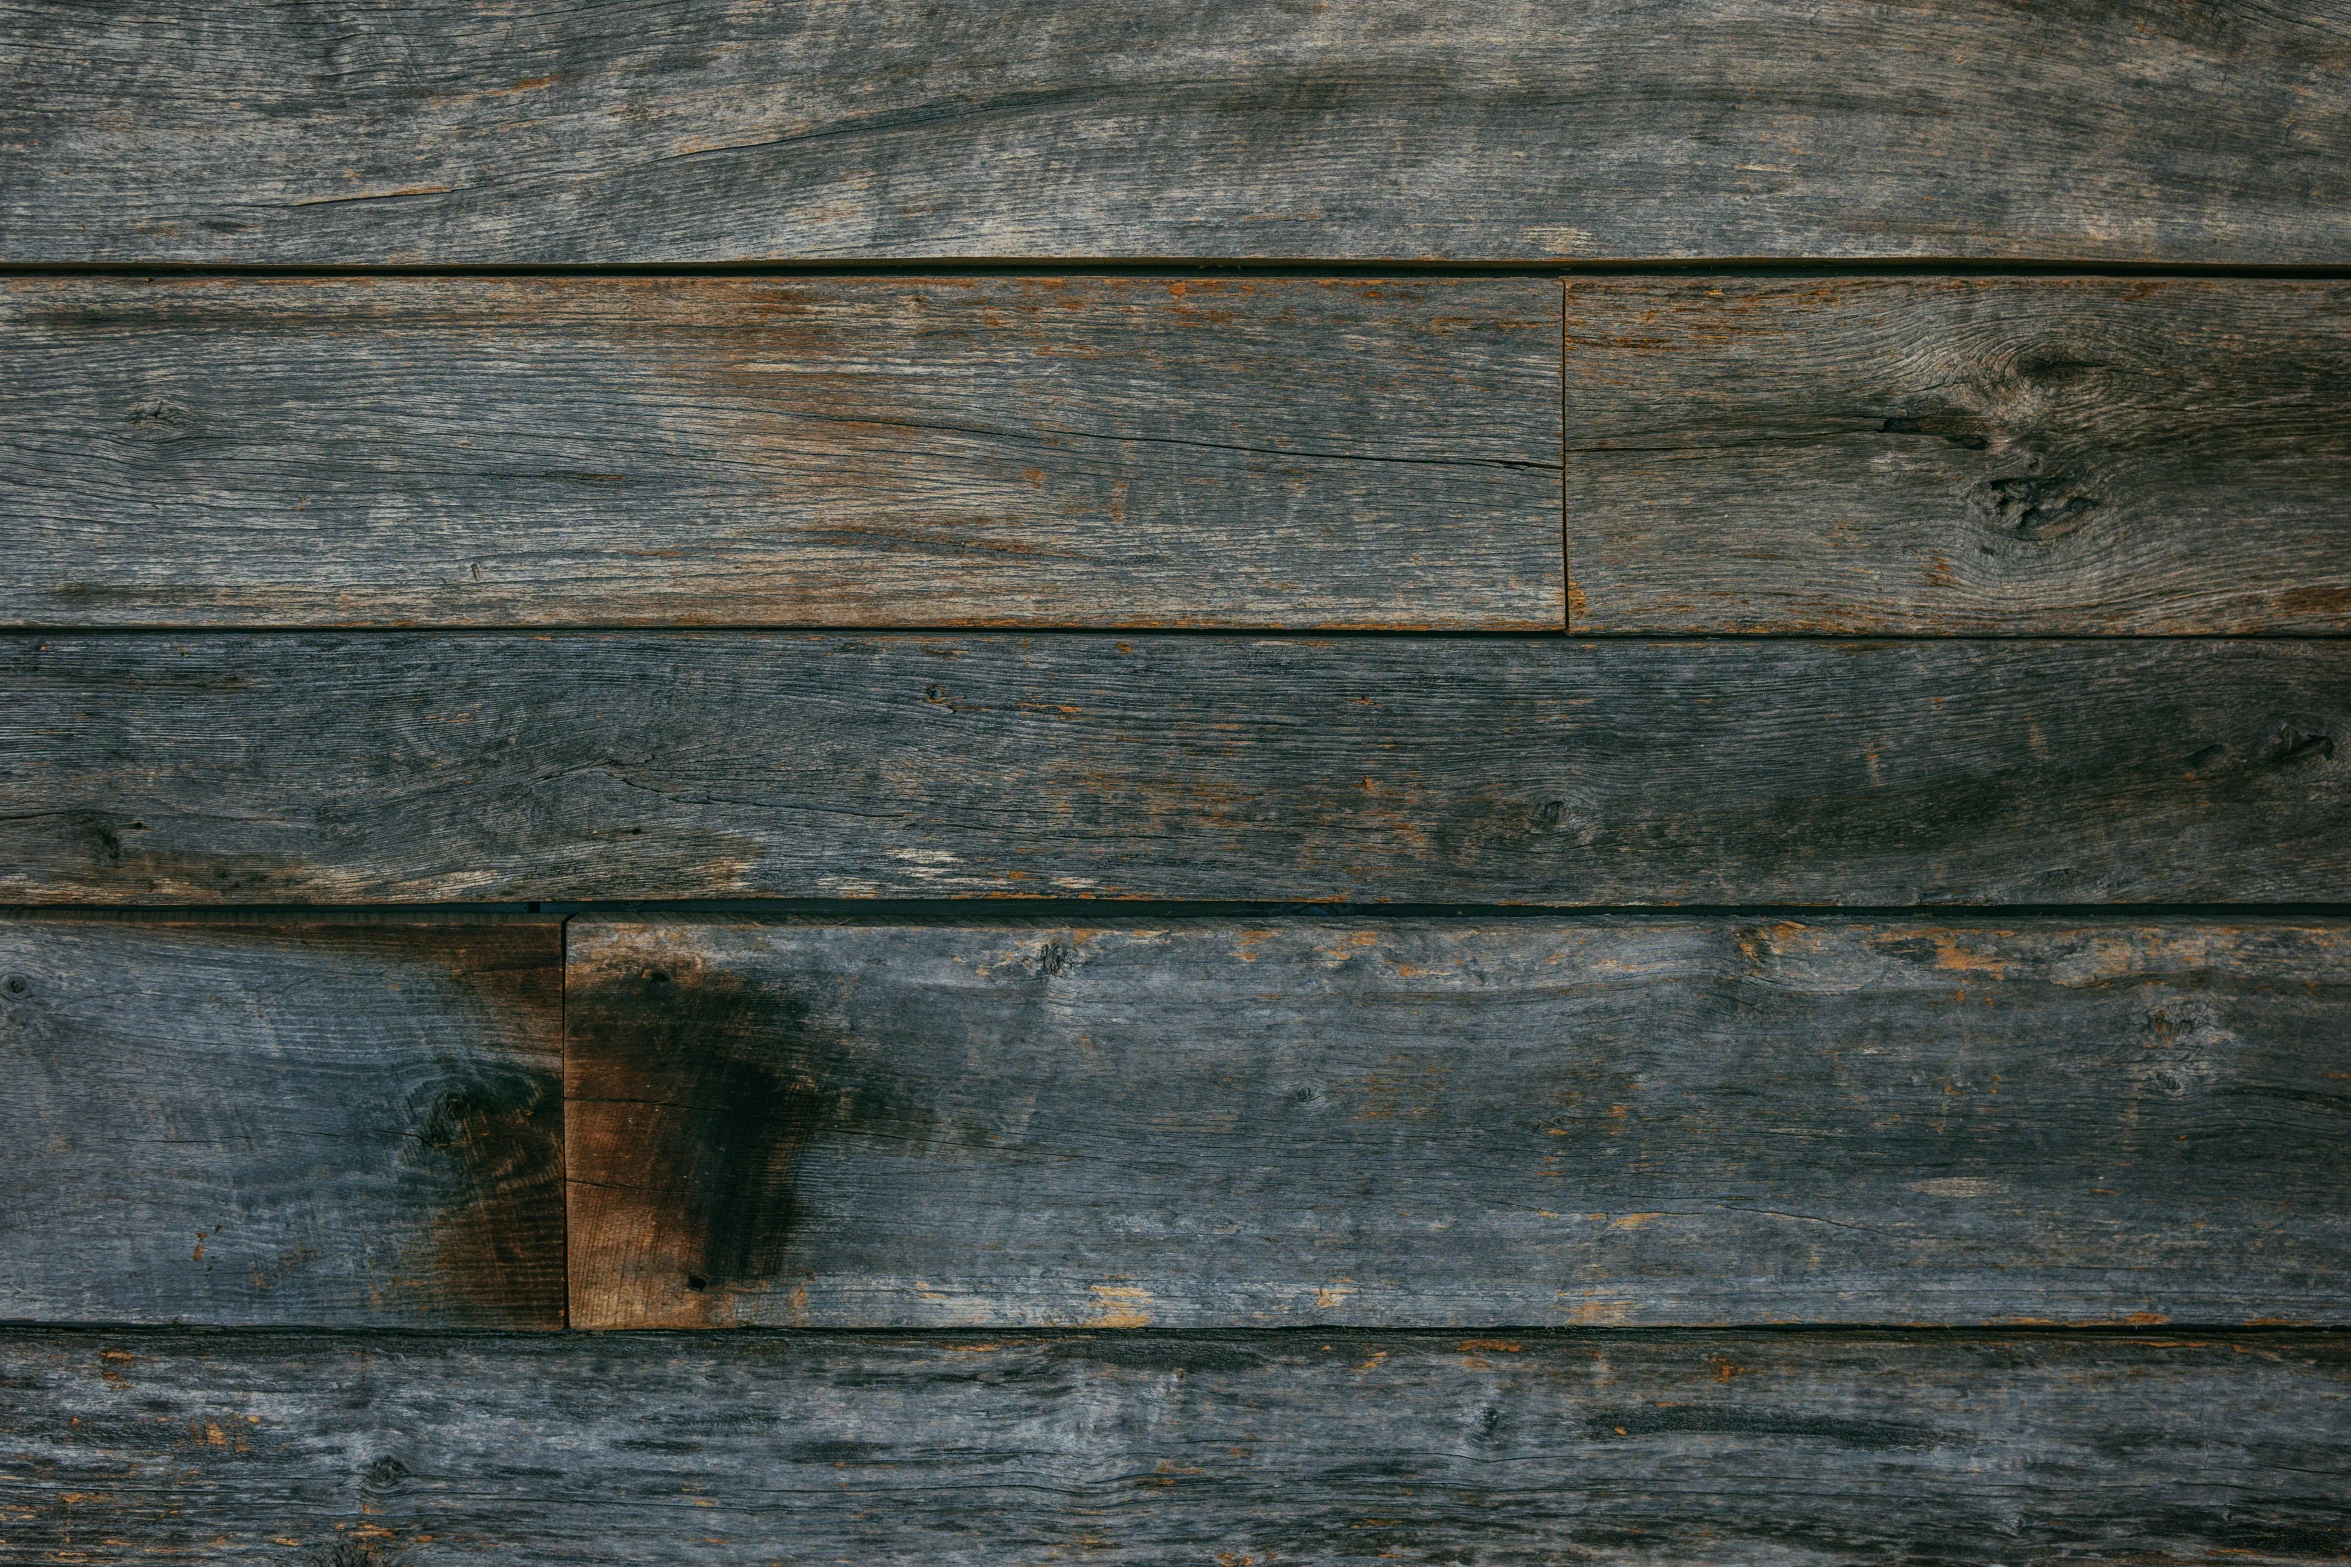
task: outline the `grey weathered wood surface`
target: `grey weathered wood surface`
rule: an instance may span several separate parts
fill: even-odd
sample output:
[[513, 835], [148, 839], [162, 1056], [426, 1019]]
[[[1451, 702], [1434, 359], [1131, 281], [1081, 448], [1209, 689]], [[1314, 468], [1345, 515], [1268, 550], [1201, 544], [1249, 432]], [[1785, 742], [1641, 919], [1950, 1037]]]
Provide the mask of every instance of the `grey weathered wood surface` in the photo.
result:
[[0, 283], [9, 372], [0, 393], [0, 546], [9, 558], [0, 621], [21, 626], [434, 625], [1063, 625], [1560, 629], [1564, 618], [1559, 500], [1559, 293], [1550, 280], [792, 279], [41, 279]]
[[2351, 1342], [2336, 1334], [2110, 1336], [2041, 1334], [1090, 1335], [903, 1338], [780, 1334], [488, 1337], [19, 1331], [0, 1338], [0, 1538], [21, 1561], [396, 1562], [411, 1567], [490, 1563], [1105, 1562], [1751, 1563], [2316, 1562], [2351, 1552]]
[[530, 636], [273, 634], [0, 639], [10, 699], [0, 715], [0, 896], [27, 902], [238, 902], [1002, 894], [1561, 903], [1938, 903], [2342, 900], [2351, 873], [2351, 644], [2333, 641], [1635, 642], [1490, 639], [676, 633]]
[[2351, 258], [2351, 25], [2339, 0], [2162, 7], [2102, 0], [2039, 8], [1972, 0], [1890, 6], [1845, 0], [1711, 0], [1666, 9], [1632, 0], [1499, 0], [1435, 9], [1407, 0], [1160, 7], [1026, 0], [977, 10], [884, 0], [714, 10], [682, 0], [519, 14], [475, 0], [438, 0], [401, 10], [307, 5], [258, 11], [222, 0], [155, 10], [97, 0], [11, 9], [0, 71], [0, 260], [456, 264], [928, 257], [2042, 257], [2145, 261], [2338, 263]]
[[1567, 507], [1576, 630], [1592, 632], [2152, 633], [2345, 632], [2351, 614], [2351, 285], [2329, 282], [2045, 278], [1748, 280], [1572, 279], [1567, 287]]
[[1107, 928], [574, 920], [569, 932], [566, 1075], [572, 1325], [583, 1327], [1449, 1326], [1826, 1322], [2350, 1322], [2351, 923], [1707, 919], [1188, 922]]
[[561, 1065], [561, 930], [553, 919], [58, 917], [0, 920], [0, 1166], [0, 1318], [60, 1321], [546, 1328], [564, 1324]]

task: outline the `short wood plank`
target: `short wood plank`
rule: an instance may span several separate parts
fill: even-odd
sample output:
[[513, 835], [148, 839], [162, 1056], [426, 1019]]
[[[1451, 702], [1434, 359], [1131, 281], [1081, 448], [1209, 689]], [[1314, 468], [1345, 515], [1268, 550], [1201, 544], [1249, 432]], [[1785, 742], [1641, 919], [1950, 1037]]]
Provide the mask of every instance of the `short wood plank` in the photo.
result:
[[2119, 1561], [2311, 1564], [2351, 1552], [2351, 1344], [2341, 1334], [2149, 1335], [1806, 1333], [1071, 1335], [908, 1338], [784, 1334], [380, 1337], [20, 1331], [0, 1336], [0, 1543], [22, 1560], [395, 1563], [417, 1567], [804, 1562], [1163, 1562], [1804, 1563]]
[[583, 1327], [1453, 1326], [1822, 1322], [2351, 1321], [2351, 1095], [2351, 923], [1937, 922], [1708, 919], [1185, 922], [1103, 928], [576, 920], [570, 929], [566, 1062], [572, 1324]]
[[1565, 621], [1559, 504], [1559, 295], [1548, 280], [794, 279], [39, 279], [0, 282], [10, 372], [0, 392], [2, 623], [20, 626], [790, 625], [1212, 626], [1558, 630]]
[[0, 1166], [0, 1318], [45, 1321], [546, 1328], [564, 1324], [560, 1070], [561, 930], [552, 919], [174, 918], [9, 918], [0, 932], [0, 1142], [16, 1152]]
[[1638, 1], [1154, 5], [1024, 0], [974, 9], [889, 0], [718, 8], [682, 0], [521, 12], [473, 0], [356, 13], [211, 0], [156, 9], [106, 1], [13, 9], [0, 77], [0, 259], [8, 262], [591, 263], [942, 257], [1436, 258], [1937, 256], [2340, 264], [2351, 251], [2351, 31], [2333, 0], [2290, 6], [2013, 5], [1997, 0], [1710, 0], [1664, 8]]
[[2351, 643], [2320, 641], [1570, 643], [1562, 639], [636, 634], [546, 636], [289, 634], [0, 638], [0, 896], [23, 902], [253, 902], [981, 895], [1609, 904], [2326, 901], [2351, 889]]
[[1567, 503], [1575, 629], [1586, 632], [2005, 634], [2343, 633], [2351, 617], [2351, 285], [2335, 282], [2043, 278], [1735, 280], [1575, 279], [1567, 285]]

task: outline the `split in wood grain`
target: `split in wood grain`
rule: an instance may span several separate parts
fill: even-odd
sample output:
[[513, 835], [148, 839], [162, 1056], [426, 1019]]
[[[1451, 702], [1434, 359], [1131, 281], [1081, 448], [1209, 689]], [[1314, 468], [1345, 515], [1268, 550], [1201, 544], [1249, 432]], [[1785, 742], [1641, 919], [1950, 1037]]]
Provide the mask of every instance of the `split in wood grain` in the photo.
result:
[[0, 434], [16, 455], [0, 478], [0, 624], [40, 627], [925, 625], [1557, 630], [1565, 623], [1559, 536], [1559, 298], [1545, 279], [1220, 280], [1050, 277], [937, 279], [16, 279], [0, 282], [0, 326], [12, 343]]

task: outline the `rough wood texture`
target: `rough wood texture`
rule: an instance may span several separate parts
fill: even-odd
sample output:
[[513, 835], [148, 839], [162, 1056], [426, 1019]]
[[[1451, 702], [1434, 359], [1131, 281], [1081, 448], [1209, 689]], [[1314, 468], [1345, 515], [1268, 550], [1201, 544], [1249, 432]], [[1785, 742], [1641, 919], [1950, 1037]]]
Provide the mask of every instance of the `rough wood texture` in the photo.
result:
[[1590, 632], [2152, 633], [2345, 632], [2351, 621], [2351, 286], [2336, 282], [2042, 279], [1572, 280], [1567, 287], [1567, 496], [1575, 630]]
[[2340, 1561], [2351, 1541], [2351, 1341], [2340, 1335], [2201, 1336], [1802, 1334], [1076, 1336], [933, 1339], [761, 1334], [508, 1338], [54, 1333], [0, 1335], [0, 1540], [17, 1560], [448, 1564], [874, 1562], [1320, 1562], [1729, 1564]]
[[618, 634], [555, 637], [291, 634], [0, 639], [0, 895], [20, 901], [284, 901], [1009, 894], [1619, 904], [2339, 901], [2351, 878], [2351, 643], [2316, 641], [1570, 643], [1560, 639]]
[[213, 919], [15, 918], [0, 922], [0, 1144], [15, 1151], [0, 1166], [0, 1318], [63, 1321], [546, 1328], [564, 1323], [561, 1127], [561, 930], [555, 920]]
[[1559, 297], [1549, 280], [716, 279], [18, 280], [0, 286], [10, 370], [0, 393], [1, 622], [23, 626], [578, 625], [1189, 625], [1559, 630], [1564, 621], [1559, 494]]
[[570, 930], [566, 1082], [572, 1324], [583, 1327], [1451, 1326], [1819, 1322], [2350, 1321], [2351, 924], [1795, 922], [1714, 919], [1205, 923], [1103, 929], [575, 921]]
[[255, 8], [220, 0], [174, 6], [13, 4], [0, 69], [0, 260], [538, 263], [933, 256], [1346, 257], [2001, 256], [2221, 262], [2343, 262], [2351, 248], [2351, 24], [2337, 0], [2289, 6], [1830, 0], [1495, 0], [1435, 9], [1413, 0], [1162, 6], [1027, 0], [980, 8], [875, 0], [713, 8], [686, 0], [520, 11], [470, 0]]

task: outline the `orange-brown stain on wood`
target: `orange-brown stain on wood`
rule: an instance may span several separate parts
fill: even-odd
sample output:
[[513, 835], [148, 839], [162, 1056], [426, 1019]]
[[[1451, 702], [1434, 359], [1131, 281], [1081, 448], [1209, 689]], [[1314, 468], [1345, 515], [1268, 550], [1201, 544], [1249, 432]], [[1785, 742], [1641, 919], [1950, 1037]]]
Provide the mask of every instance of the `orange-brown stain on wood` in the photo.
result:
[[2290, 589], [2284, 596], [2283, 603], [2287, 615], [2297, 618], [2320, 618], [2337, 621], [2351, 620], [2351, 588], [2327, 586]]
[[1129, 1329], [1150, 1326], [1153, 1320], [1151, 1309], [1155, 1299], [1148, 1289], [1130, 1285], [1095, 1284], [1088, 1287], [1097, 1302], [1095, 1314], [1082, 1325], [1093, 1328]]

